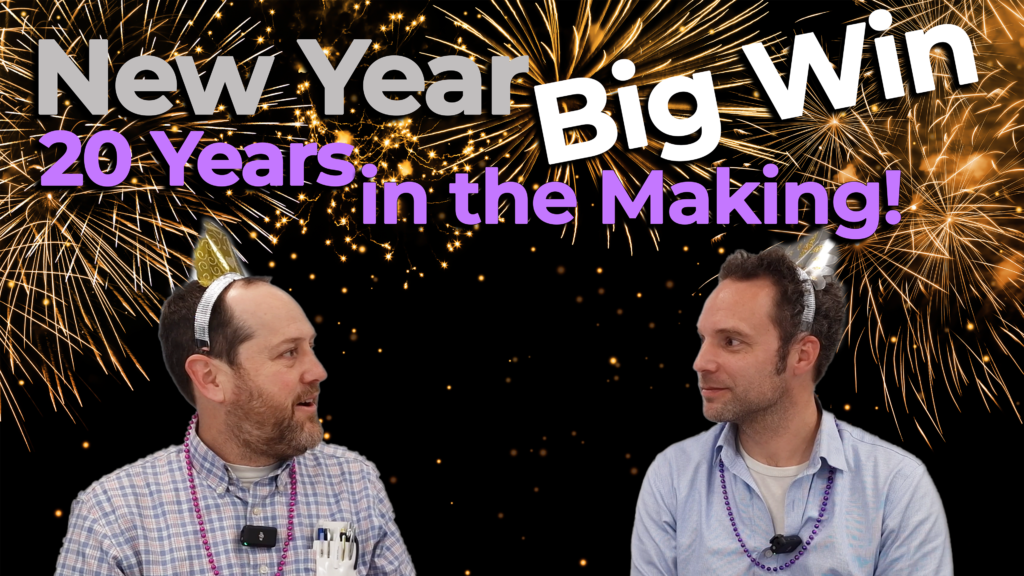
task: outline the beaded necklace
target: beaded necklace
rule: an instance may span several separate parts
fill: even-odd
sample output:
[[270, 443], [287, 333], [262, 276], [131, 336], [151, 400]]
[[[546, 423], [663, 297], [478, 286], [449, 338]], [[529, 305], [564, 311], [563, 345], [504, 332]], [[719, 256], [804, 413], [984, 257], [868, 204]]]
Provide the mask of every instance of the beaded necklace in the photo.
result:
[[752, 554], [743, 540], [737, 526], [736, 519], [732, 511], [726, 486], [723, 460], [719, 459], [718, 465], [720, 481], [725, 505], [732, 528], [738, 542], [746, 556], [757, 568], [767, 571], [782, 571], [792, 566], [805, 554], [817, 534], [824, 518], [835, 473], [835, 468], [830, 467], [823, 498], [816, 521], [810, 535], [793, 558], [782, 566], [770, 567], [762, 563]]
[[[202, 544], [205, 550], [208, 563], [214, 576], [220, 576], [207, 536], [194, 481], [193, 470], [190, 454], [190, 437], [198, 418], [198, 413], [194, 414], [186, 431], [183, 450], [186, 467], [190, 493]], [[283, 547], [280, 561], [275, 576], [282, 576], [286, 562], [290, 543], [293, 538], [293, 524], [295, 508], [297, 479], [295, 459], [293, 457], [290, 467], [290, 493], [288, 514], [287, 537]]]

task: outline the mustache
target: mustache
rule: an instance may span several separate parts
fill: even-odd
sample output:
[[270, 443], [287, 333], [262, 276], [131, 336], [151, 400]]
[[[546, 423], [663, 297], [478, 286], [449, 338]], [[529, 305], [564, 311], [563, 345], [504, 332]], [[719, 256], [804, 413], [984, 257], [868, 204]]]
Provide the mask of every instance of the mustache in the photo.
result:
[[319, 388], [306, 391], [299, 395], [295, 399], [295, 403], [298, 403], [302, 401], [311, 396], [319, 396], [320, 392]]

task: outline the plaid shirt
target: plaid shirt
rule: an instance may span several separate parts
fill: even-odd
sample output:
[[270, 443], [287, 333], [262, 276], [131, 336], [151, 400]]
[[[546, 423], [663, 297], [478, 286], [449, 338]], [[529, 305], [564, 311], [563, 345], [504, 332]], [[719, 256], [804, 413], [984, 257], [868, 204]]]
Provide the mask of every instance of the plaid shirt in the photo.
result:
[[[68, 529], [57, 565], [57, 575], [139, 575], [212, 576], [190, 499], [182, 446], [176, 444], [107, 475], [79, 494], [72, 506]], [[394, 519], [394, 514], [376, 467], [365, 458], [342, 447], [323, 443], [297, 458], [297, 495], [293, 537], [282, 576], [316, 574], [316, 562], [311, 548], [317, 521], [347, 521], [354, 524], [354, 532], [359, 541], [358, 574], [368, 576], [413, 575], [415, 571]], [[290, 461], [246, 490], [214, 452], [193, 434], [191, 445], [196, 488], [213, 556], [221, 576], [275, 574], [286, 535]], [[243, 547], [238, 538], [245, 524], [278, 527], [277, 545], [273, 548]]]

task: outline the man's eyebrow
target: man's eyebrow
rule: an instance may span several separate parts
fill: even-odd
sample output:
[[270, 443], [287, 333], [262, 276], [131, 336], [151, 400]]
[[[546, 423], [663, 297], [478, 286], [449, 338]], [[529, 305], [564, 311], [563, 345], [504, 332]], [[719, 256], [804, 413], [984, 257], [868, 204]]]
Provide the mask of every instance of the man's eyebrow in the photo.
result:
[[[750, 334], [745, 331], [738, 328], [730, 327], [725, 327], [714, 330], [714, 334], [721, 335], [730, 335], [747, 336]], [[700, 333], [699, 327], [697, 331], [699, 335]]]
[[[274, 347], [278, 347], [287, 344], [296, 343], [300, 343], [307, 340], [305, 338], [296, 336], [298, 337], [287, 338], [279, 341], [274, 344]], [[308, 339], [311, 341], [317, 337], [315, 333]]]

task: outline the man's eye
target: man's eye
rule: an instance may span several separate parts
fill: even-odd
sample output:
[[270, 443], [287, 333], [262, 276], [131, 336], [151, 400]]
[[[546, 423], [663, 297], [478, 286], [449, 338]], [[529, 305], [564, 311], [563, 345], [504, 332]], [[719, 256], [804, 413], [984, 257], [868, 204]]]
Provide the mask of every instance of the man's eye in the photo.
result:
[[738, 346], [740, 342], [737, 339], [733, 338], [727, 338], [726, 341], [726, 346], [729, 347], [733, 347]]
[[296, 355], [297, 353], [297, 348], [292, 348], [283, 353], [283, 356], [288, 357], [292, 357]]

